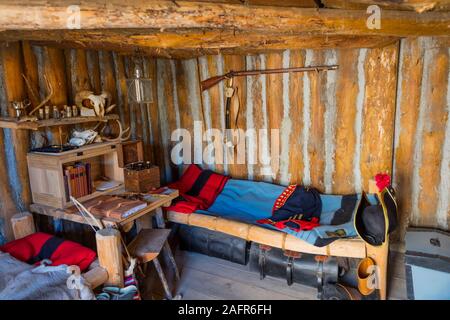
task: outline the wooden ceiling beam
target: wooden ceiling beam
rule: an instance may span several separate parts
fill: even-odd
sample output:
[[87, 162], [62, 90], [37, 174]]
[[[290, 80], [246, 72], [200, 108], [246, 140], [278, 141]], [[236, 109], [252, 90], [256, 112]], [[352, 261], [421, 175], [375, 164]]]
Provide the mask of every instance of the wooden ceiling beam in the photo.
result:
[[180, 30], [176, 32], [166, 31], [162, 33], [157, 30], [88, 30], [84, 31], [78, 30], [65, 31], [61, 30], [37, 31], [8, 31], [0, 32], [0, 41], [10, 41], [25, 40], [48, 45], [67, 47], [102, 50], [109, 50], [131, 54], [141, 54], [171, 58], [180, 58], [219, 53], [228, 54], [237, 54], [249, 52], [265, 52], [289, 49], [311, 49], [381, 47], [391, 44], [400, 38], [394, 37], [368, 36], [316, 36], [305, 34], [296, 35], [275, 33], [269, 34], [238, 32], [219, 30], [210, 30], [202, 32], [197, 30]]
[[[450, 35], [450, 15], [446, 12], [426, 12], [418, 15], [416, 12], [383, 10], [380, 29], [369, 29], [366, 24], [368, 16], [365, 10], [324, 9], [263, 6], [251, 6], [232, 4], [178, 1], [110, 0], [80, 1], [81, 29], [147, 28], [168, 29], [190, 28], [207, 29], [222, 29], [259, 32], [300, 33], [305, 32], [326, 35], [361, 35], [406, 36], [433, 35]], [[0, 0], [0, 30], [50, 30], [70, 28], [68, 7], [73, 4], [73, 0], [49, 1], [32, 0], [28, 1], [20, 0], [12, 2], [8, 0]]]
[[430, 11], [446, 11], [450, 10], [450, 1], [446, 0], [378, 0], [322, 0], [326, 8], [349, 9], [364, 10], [370, 5], [378, 5], [380, 8], [390, 10], [408, 10], [415, 11], [419, 13]]

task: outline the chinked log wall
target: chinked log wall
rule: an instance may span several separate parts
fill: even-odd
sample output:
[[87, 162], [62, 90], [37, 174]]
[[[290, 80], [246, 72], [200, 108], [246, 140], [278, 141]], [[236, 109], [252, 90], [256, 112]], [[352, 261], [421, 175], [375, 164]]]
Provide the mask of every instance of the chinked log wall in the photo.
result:
[[[109, 91], [113, 97], [113, 102], [118, 105], [114, 111], [118, 113], [124, 126], [131, 126], [133, 138], [142, 139], [145, 144], [145, 156], [147, 160], [154, 161], [153, 155], [161, 154], [159, 128], [159, 119], [156, 102], [140, 106], [127, 104], [127, 89], [125, 79], [131, 74], [135, 63], [140, 64], [145, 76], [155, 78], [156, 67], [155, 60], [151, 58], [136, 58], [122, 56], [112, 52], [75, 49], [62, 49], [51, 47], [33, 46], [26, 42], [0, 43], [0, 116], [14, 115], [8, 102], [32, 97], [21, 74], [25, 74], [39, 96], [36, 100], [42, 100], [48, 94], [45, 84], [44, 74], [56, 92], [48, 104], [55, 105], [73, 104], [76, 92], [80, 90], [91, 90], [98, 94], [103, 90]], [[16, 212], [26, 210], [31, 200], [26, 160], [26, 154], [30, 148], [42, 146], [43, 141], [59, 143], [59, 131], [55, 126], [47, 130], [35, 131], [28, 131], [4, 129], [0, 130], [0, 243], [12, 238], [12, 232], [9, 222], [10, 217]], [[61, 221], [39, 221], [50, 232], [63, 233], [69, 238], [88, 244], [95, 243], [95, 239], [79, 225]], [[65, 128], [63, 134], [69, 134]], [[33, 101], [35, 105], [40, 101]]]
[[[350, 193], [368, 189], [368, 181], [375, 173], [387, 171], [393, 174], [399, 198], [401, 226], [393, 238], [402, 241], [407, 224], [449, 229], [450, 164], [449, 85], [449, 49], [446, 43], [436, 38], [417, 38], [383, 48], [370, 49], [302, 50], [287, 50], [283, 52], [248, 56], [225, 55], [207, 56], [189, 60], [174, 60], [126, 57], [103, 51], [66, 50], [15, 43], [3, 46], [0, 64], [0, 89], [7, 94], [0, 95], [2, 115], [6, 113], [7, 101], [26, 97], [26, 88], [17, 73], [24, 71], [41, 88], [40, 93], [44, 97], [42, 70], [46, 70], [47, 77], [62, 88], [55, 103], [72, 102], [74, 93], [80, 88], [111, 91], [119, 106], [116, 111], [124, 122], [131, 125], [134, 137], [143, 139], [146, 146], [146, 158], [161, 165], [165, 181], [170, 181], [177, 178], [180, 169], [170, 163], [171, 132], [177, 128], [186, 128], [192, 132], [195, 121], [203, 121], [204, 129], [224, 127], [224, 94], [222, 84], [201, 94], [198, 81], [231, 70], [267, 68], [327, 64], [339, 64], [339, 70], [319, 75], [313, 73], [258, 76], [236, 79], [238, 99], [233, 100], [233, 114], [239, 107], [238, 128], [276, 128], [281, 130], [280, 159], [272, 159], [270, 166], [280, 169], [274, 177], [261, 175], [261, 165], [239, 164], [215, 164], [208, 167], [238, 178], [261, 180], [284, 184], [303, 183], [312, 185], [327, 193]], [[0, 154], [0, 175], [5, 178], [0, 186], [1, 213], [4, 235], [9, 237], [8, 217], [17, 210], [23, 210], [30, 201], [26, 169], [24, 162], [28, 141], [27, 134], [4, 129], [0, 134], [0, 142], [5, 152]], [[132, 69], [134, 63], [139, 63], [147, 75], [153, 78], [154, 103], [138, 108], [127, 104], [125, 79]], [[270, 138], [263, 137], [266, 147], [264, 152], [268, 154], [271, 147]], [[201, 153], [201, 147], [192, 150], [193, 158]], [[255, 150], [247, 147], [246, 156], [253, 155]], [[50, 130], [46, 135], [52, 138], [57, 136]], [[32, 146], [36, 139], [29, 139]]]

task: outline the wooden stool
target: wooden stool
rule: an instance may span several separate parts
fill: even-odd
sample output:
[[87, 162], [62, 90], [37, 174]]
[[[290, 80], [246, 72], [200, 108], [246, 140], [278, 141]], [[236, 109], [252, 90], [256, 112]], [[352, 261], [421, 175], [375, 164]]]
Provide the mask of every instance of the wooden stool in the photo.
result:
[[167, 239], [170, 233], [170, 229], [142, 229], [134, 240], [128, 245], [128, 249], [131, 255], [138, 258], [141, 263], [146, 263], [152, 261], [164, 288], [166, 298], [170, 300], [178, 298], [182, 296], [177, 296], [174, 298], [172, 294], [158, 258], [159, 254], [163, 250], [173, 268], [177, 282], [180, 280], [178, 269]]

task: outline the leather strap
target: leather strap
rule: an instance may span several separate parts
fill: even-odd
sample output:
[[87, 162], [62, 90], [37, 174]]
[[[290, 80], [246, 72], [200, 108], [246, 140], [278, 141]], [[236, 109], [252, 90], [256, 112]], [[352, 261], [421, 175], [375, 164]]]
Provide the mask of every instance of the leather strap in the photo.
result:
[[317, 271], [316, 276], [317, 274], [317, 285], [318, 295], [318, 299], [322, 299], [323, 291], [323, 286], [324, 278], [323, 280], [324, 272], [323, 268], [324, 262], [322, 261], [318, 261]]
[[270, 246], [260, 245], [259, 257], [258, 262], [260, 274], [260, 280], [263, 280], [265, 277], [265, 272], [266, 256], [267, 252], [272, 248], [268, 247]]
[[293, 266], [294, 258], [291, 256], [290, 255], [287, 259], [286, 274], [286, 278], [288, 286], [291, 286], [293, 282]]

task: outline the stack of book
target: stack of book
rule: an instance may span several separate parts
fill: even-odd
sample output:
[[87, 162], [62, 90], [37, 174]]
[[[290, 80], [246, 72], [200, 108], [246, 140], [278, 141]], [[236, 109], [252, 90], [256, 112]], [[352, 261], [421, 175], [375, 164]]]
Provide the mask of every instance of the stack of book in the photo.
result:
[[66, 188], [66, 197], [68, 202], [70, 200], [69, 196], [72, 196], [76, 198], [82, 197], [92, 193], [92, 187], [91, 168], [90, 163], [84, 163], [78, 162], [73, 165], [67, 166], [64, 167], [64, 179]]

